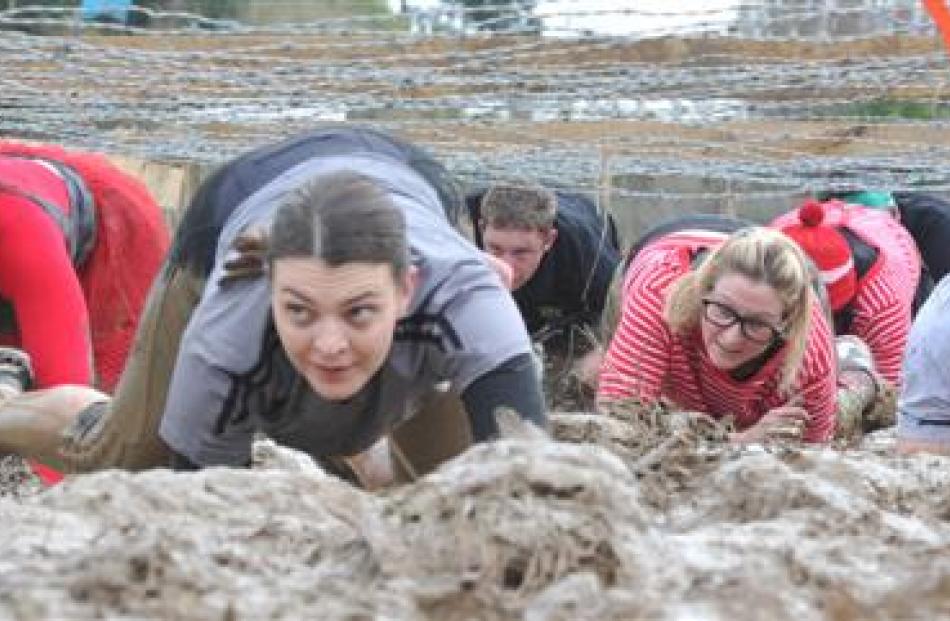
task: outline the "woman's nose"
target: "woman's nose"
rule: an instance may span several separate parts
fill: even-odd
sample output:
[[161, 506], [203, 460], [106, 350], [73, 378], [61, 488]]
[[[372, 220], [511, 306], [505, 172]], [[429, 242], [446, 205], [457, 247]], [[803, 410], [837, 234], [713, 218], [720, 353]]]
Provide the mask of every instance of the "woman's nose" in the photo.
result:
[[740, 322], [736, 321], [735, 323], [723, 329], [721, 339], [732, 345], [737, 346], [745, 343], [745, 337], [742, 331]]
[[339, 326], [334, 325], [320, 326], [316, 332], [313, 339], [313, 347], [318, 354], [325, 356], [334, 356], [339, 355], [345, 352], [347, 347], [347, 341], [344, 332]]

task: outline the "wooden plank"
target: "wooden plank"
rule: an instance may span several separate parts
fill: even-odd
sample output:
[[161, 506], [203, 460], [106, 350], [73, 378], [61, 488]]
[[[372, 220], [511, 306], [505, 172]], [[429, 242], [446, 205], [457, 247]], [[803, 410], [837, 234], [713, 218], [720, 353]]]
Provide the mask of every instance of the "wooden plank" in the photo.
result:
[[210, 165], [180, 161], [158, 161], [120, 155], [105, 154], [119, 168], [142, 181], [147, 187], [165, 214], [167, 222], [172, 229], [177, 225], [182, 211], [187, 205], [200, 183], [212, 168]]
[[[191, 161], [155, 160], [124, 155], [102, 152], [105, 157], [117, 167], [144, 183], [164, 213], [170, 228], [174, 229], [180, 219], [181, 214], [202, 181], [215, 167], [211, 164], [203, 164]], [[30, 144], [38, 144], [36, 140], [23, 139], [13, 136], [4, 136], [4, 139]], [[80, 151], [85, 150], [70, 145], [62, 144], [63, 148]]]

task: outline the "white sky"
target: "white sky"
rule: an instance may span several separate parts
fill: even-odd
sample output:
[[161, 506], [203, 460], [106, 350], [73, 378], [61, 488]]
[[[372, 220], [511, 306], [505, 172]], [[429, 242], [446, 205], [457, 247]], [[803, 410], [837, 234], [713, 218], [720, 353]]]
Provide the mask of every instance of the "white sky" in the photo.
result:
[[[551, 15], [545, 21], [545, 27], [549, 29], [590, 30], [600, 34], [627, 34], [633, 32], [649, 32], [666, 29], [673, 29], [702, 21], [725, 22], [734, 20], [739, 0], [540, 0], [535, 11], [537, 15]], [[439, 0], [410, 0], [410, 7], [425, 8], [440, 6]], [[597, 15], [592, 12], [631, 9], [650, 15], [625, 15], [616, 13]], [[394, 9], [398, 8], [400, 0], [389, 0]], [[581, 13], [581, 15], [557, 15], [565, 12]]]

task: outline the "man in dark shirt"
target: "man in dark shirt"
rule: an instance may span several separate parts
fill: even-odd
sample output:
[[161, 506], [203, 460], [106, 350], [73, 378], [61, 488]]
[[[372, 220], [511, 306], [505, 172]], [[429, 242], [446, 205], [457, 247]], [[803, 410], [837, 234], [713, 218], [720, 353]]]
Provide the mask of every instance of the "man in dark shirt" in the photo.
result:
[[534, 185], [498, 184], [486, 189], [469, 194], [466, 199], [477, 246], [509, 266], [513, 274], [513, 295], [528, 329], [535, 341], [543, 343], [547, 351], [576, 352], [575, 348], [588, 349], [579, 334], [598, 334], [600, 318], [613, 273], [620, 259], [616, 228], [612, 218], [583, 195], [560, 191], [553, 191]]
[[935, 283], [940, 281], [950, 270], [950, 203], [935, 196], [918, 192], [894, 192], [894, 197], [900, 221], [914, 239], [920, 251], [922, 259]]

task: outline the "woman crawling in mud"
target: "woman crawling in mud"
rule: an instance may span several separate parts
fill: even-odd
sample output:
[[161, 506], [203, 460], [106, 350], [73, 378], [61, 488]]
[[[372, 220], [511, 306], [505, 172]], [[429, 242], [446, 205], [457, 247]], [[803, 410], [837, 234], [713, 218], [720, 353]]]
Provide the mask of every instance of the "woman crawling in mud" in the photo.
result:
[[[647, 404], [661, 402], [718, 417], [734, 415], [737, 430], [733, 437], [738, 443], [783, 440], [828, 441], [835, 433], [838, 375], [834, 341], [828, 321], [812, 285], [812, 274], [804, 254], [796, 244], [779, 232], [727, 219], [699, 216], [668, 226], [639, 245], [623, 275], [620, 318], [601, 367], [597, 399], [604, 404], [633, 398]], [[867, 379], [870, 370], [857, 373]]]
[[169, 465], [179, 469], [249, 464], [253, 437], [258, 431], [285, 445], [300, 449], [369, 487], [387, 482], [389, 473], [372, 465], [384, 437], [406, 477], [416, 475], [464, 448], [467, 443], [491, 438], [497, 433], [494, 411], [502, 405], [543, 426], [542, 397], [529, 339], [510, 294], [479, 251], [452, 228], [460, 203], [446, 170], [419, 149], [373, 130], [333, 127], [253, 151], [225, 165], [203, 184], [185, 215], [141, 320], [132, 355], [113, 398], [95, 390], [69, 387], [24, 393], [0, 408], [0, 449], [48, 461], [70, 473], [108, 468], [142, 469]]

